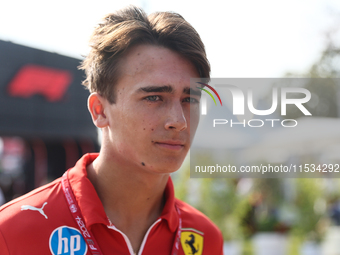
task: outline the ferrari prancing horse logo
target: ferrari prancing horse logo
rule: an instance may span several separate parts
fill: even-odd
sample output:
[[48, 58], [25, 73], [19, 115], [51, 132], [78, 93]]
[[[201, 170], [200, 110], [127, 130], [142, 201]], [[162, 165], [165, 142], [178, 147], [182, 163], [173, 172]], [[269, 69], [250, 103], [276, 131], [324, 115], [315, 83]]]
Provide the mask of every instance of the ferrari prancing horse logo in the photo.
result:
[[181, 233], [181, 244], [185, 255], [201, 255], [203, 250], [203, 233], [197, 230], [190, 228], [183, 229]]

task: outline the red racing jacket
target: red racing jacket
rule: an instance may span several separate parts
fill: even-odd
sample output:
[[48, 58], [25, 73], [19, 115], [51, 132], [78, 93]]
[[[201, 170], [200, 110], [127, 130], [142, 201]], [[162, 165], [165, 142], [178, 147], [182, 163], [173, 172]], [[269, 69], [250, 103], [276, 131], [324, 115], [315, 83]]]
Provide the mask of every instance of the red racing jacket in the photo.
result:
[[[61, 178], [58, 179], [0, 207], [0, 255], [31, 255], [44, 254], [63, 255], [70, 254], [74, 255], [97, 254], [95, 248], [84, 240], [84, 235], [72, 214], [63, 191]], [[220, 231], [208, 218], [196, 209], [174, 197], [174, 188], [170, 177], [165, 190], [166, 203], [160, 216], [147, 232], [140, 248], [138, 254], [149, 255], [155, 254], [160, 255], [170, 255], [177, 244], [178, 248], [177, 255], [219, 255], [223, 254], [223, 239]], [[85, 227], [91, 231], [103, 254], [107, 255], [111, 254], [134, 255], [131, 245], [126, 235], [109, 222], [101, 202], [92, 184], [87, 177], [86, 166], [96, 158], [99, 154], [85, 154], [68, 173], [69, 183], [84, 220]], [[178, 236], [178, 230], [181, 225], [180, 231]]]

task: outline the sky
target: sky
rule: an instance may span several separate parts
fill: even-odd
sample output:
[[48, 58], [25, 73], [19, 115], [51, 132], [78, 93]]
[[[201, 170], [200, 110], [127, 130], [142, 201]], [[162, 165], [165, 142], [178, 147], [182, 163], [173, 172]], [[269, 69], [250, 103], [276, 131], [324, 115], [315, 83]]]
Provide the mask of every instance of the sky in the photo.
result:
[[173, 11], [179, 13], [196, 28], [206, 46], [207, 55], [212, 67], [211, 77], [231, 77], [238, 78], [245, 77], [254, 78], [281, 77], [287, 72], [305, 72], [312, 63], [317, 60], [326, 43], [325, 36], [326, 32], [338, 22], [336, 15], [340, 13], [340, 1], [334, 0], [287, 0], [281, 1], [259, 0], [219, 1], [213, 0], [200, 4], [196, 1], [174, 0], [170, 1], [138, 0], [122, 3], [117, 1], [99, 0], [94, 1], [64, 0], [53, 1], [29, 0], [19, 0], [15, 1], [4, 0], [0, 2], [0, 39], [9, 41], [81, 59], [88, 51], [88, 41], [93, 29], [103, 16], [127, 5], [132, 4], [143, 7], [148, 14], [157, 11]]

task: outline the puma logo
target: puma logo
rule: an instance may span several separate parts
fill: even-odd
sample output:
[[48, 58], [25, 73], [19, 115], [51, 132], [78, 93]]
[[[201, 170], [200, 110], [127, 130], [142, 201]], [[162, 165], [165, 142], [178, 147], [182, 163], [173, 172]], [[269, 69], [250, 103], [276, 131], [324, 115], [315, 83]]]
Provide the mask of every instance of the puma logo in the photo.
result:
[[192, 253], [190, 254], [196, 254], [198, 252], [199, 248], [198, 246], [197, 249], [195, 248], [193, 244], [195, 243], [195, 237], [192, 233], [189, 237], [191, 237], [191, 239], [189, 240], [185, 240], [185, 243], [190, 246]]
[[41, 208], [37, 208], [29, 205], [25, 205], [21, 206], [21, 210], [28, 210], [37, 211], [41, 214], [47, 219], [48, 219], [47, 215], [46, 215], [43, 210], [44, 206], [48, 203], [46, 201]]

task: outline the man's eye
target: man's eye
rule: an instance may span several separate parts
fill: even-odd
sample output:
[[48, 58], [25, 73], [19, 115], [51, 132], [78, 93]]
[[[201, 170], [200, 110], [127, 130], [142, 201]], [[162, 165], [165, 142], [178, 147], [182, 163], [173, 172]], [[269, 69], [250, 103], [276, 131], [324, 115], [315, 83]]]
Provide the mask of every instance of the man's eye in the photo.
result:
[[160, 97], [156, 95], [152, 95], [154, 96], [149, 96], [145, 98], [147, 101], [151, 101], [151, 102], [155, 101], [159, 101], [160, 99]]
[[198, 103], [200, 102], [196, 99], [191, 97], [188, 97], [183, 100], [185, 102], [194, 103]]

